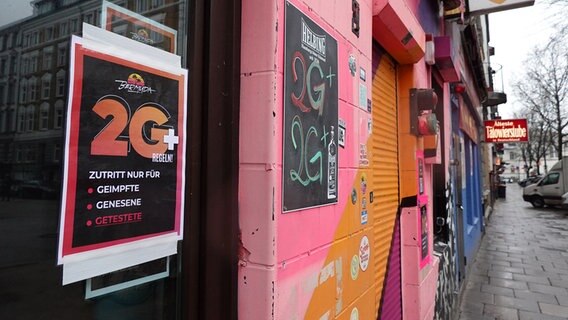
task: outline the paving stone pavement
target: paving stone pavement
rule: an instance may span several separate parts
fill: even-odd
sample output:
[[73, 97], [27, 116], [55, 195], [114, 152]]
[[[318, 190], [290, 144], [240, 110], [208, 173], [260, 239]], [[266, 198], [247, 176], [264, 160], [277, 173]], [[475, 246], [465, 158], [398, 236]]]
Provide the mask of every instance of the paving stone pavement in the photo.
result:
[[497, 199], [492, 215], [486, 223], [486, 232], [469, 275], [461, 300], [459, 320], [568, 320], [568, 209], [550, 208], [534, 209], [529, 203], [522, 200], [522, 189], [516, 184], [507, 184], [506, 199]]

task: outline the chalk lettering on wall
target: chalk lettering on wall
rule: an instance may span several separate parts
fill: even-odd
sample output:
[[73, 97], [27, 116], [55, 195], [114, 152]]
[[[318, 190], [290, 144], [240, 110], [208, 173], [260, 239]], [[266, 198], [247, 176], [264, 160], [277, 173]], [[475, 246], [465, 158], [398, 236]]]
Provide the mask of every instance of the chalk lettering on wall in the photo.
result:
[[337, 76], [337, 41], [325, 30], [294, 6], [287, 2], [286, 11], [285, 78], [283, 140], [283, 212], [328, 204], [337, 202], [338, 158], [337, 154], [338, 136], [338, 87], [333, 79]]

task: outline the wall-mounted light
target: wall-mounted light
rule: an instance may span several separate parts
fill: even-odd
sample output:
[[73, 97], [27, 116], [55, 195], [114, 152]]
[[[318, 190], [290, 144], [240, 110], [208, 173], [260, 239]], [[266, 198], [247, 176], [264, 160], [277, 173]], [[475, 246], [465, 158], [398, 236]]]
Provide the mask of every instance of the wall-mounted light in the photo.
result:
[[425, 54], [424, 59], [425, 57], [425, 62], [429, 65], [434, 65], [435, 63], [435, 45], [433, 39], [433, 35], [431, 34], [426, 34], [425, 50]]
[[463, 94], [466, 90], [466, 88], [464, 84], [460, 82], [459, 83], [455, 83], [453, 86], [453, 92], [457, 94]]
[[410, 131], [415, 135], [433, 135], [438, 133], [438, 122], [436, 116], [433, 112], [436, 108], [438, 101], [438, 97], [434, 90], [430, 88], [422, 89], [412, 88], [410, 91]]

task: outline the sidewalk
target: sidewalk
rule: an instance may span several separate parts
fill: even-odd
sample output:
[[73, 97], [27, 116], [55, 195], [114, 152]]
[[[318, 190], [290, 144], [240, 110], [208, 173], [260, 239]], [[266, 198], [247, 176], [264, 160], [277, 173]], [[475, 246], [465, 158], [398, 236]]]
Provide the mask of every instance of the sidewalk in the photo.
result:
[[507, 184], [506, 199], [497, 199], [493, 213], [487, 223], [486, 232], [468, 278], [463, 294], [459, 319], [466, 320], [498, 319], [531, 320], [549, 319], [553, 320], [568, 319], [568, 209], [549, 208], [535, 209], [529, 203], [522, 200], [522, 189], [516, 184]]

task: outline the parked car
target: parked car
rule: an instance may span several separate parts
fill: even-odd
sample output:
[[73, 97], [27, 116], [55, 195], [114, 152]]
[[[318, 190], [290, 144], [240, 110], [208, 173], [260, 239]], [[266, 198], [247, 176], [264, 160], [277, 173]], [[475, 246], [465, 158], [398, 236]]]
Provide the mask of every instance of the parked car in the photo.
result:
[[533, 184], [541, 180], [543, 176], [541, 175], [536, 175], [519, 181], [518, 183], [521, 187], [525, 187], [528, 185]]
[[30, 180], [26, 181], [23, 181], [16, 186], [16, 192], [17, 196], [24, 198], [37, 199], [55, 199], [57, 195], [56, 189], [50, 187], [37, 180]]

